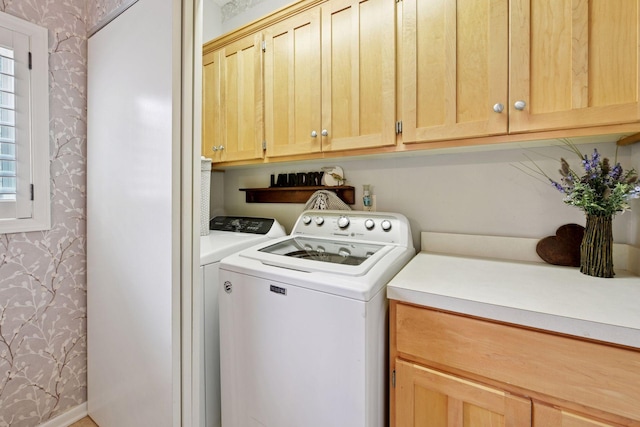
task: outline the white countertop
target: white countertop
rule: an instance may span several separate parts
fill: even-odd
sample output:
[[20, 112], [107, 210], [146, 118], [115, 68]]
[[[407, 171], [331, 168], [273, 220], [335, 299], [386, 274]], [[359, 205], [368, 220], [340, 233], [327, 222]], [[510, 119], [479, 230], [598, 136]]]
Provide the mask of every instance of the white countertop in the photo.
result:
[[516, 324], [607, 342], [640, 348], [640, 277], [623, 270], [615, 270], [615, 278], [608, 279], [596, 278], [580, 273], [578, 268], [564, 267], [532, 262], [518, 262], [421, 252], [388, 284], [387, 294], [390, 299]]

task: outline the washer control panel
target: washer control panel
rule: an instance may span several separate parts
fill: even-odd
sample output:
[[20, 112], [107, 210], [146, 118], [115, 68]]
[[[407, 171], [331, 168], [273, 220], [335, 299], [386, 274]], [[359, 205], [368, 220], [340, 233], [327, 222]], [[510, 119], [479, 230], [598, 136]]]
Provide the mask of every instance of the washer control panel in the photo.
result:
[[302, 213], [295, 224], [291, 235], [299, 235], [323, 237], [337, 237], [379, 242], [398, 243], [403, 241], [409, 234], [408, 220], [402, 214], [379, 212], [355, 211], [308, 210]]
[[274, 225], [275, 219], [270, 218], [240, 217], [236, 216], [217, 216], [210, 220], [210, 230], [244, 233], [257, 234], [268, 234]]

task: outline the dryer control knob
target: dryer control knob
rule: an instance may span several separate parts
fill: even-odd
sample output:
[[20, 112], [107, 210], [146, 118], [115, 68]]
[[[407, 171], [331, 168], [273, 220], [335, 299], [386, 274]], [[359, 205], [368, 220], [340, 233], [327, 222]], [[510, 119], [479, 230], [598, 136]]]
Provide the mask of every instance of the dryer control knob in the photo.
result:
[[381, 223], [381, 227], [384, 231], [388, 231], [391, 230], [392, 226], [392, 223], [388, 220], [383, 220]]
[[305, 225], [306, 225], [310, 224], [312, 220], [310, 219], [312, 218], [306, 215], [302, 217], [302, 220]]
[[316, 216], [318, 217], [315, 217], [315, 223], [320, 226], [321, 225], [324, 223], [324, 218], [320, 216]]
[[367, 219], [364, 224], [366, 229], [368, 230], [372, 230], [374, 228], [375, 224], [375, 222], [371, 219]]
[[337, 223], [339, 227], [339, 228], [343, 229], [349, 226], [350, 222], [349, 218], [346, 216], [342, 216], [338, 219]]

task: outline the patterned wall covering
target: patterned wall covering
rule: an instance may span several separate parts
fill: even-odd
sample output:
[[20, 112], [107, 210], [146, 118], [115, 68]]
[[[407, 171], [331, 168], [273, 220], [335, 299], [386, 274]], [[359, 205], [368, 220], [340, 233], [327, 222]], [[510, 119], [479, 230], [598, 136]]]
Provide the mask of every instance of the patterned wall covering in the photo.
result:
[[114, 13], [118, 13], [125, 9], [137, 1], [138, 0], [87, 0], [88, 16], [87, 28], [90, 33], [97, 28], [105, 24], [113, 17]]
[[261, 3], [265, 0], [231, 0], [221, 6], [222, 18], [222, 23], [229, 19], [243, 12], [259, 3]]
[[86, 145], [86, 70], [88, 21], [96, 23], [125, 1], [111, 0], [90, 1], [84, 0], [0, 0], [0, 10], [43, 26], [49, 29], [50, 105], [50, 143], [52, 210], [52, 229], [45, 232], [0, 234], [0, 427], [29, 427], [36, 426], [86, 401], [86, 292], [85, 219]]

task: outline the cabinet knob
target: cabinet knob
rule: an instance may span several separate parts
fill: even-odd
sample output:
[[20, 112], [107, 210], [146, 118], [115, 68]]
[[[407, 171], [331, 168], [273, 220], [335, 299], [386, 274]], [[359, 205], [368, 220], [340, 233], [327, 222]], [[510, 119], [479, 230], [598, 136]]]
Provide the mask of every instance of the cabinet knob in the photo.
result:
[[212, 148], [213, 153], [214, 152], [217, 152], [218, 151], [218, 147], [214, 145]]
[[521, 100], [519, 100], [514, 103], [514, 108], [519, 111], [523, 111], [526, 106], [526, 102]]
[[314, 129], [311, 133], [311, 137], [316, 138], [318, 134], [317, 133]]
[[493, 107], [493, 111], [497, 113], [502, 113], [504, 110], [504, 105], [500, 103], [496, 103]]
[[220, 149], [220, 151], [224, 150], [225, 147], [222, 145], [221, 144], [218, 148], [219, 151]]
[[328, 136], [328, 131], [325, 129], [323, 129], [321, 133], [323, 137], [324, 135], [325, 137]]

